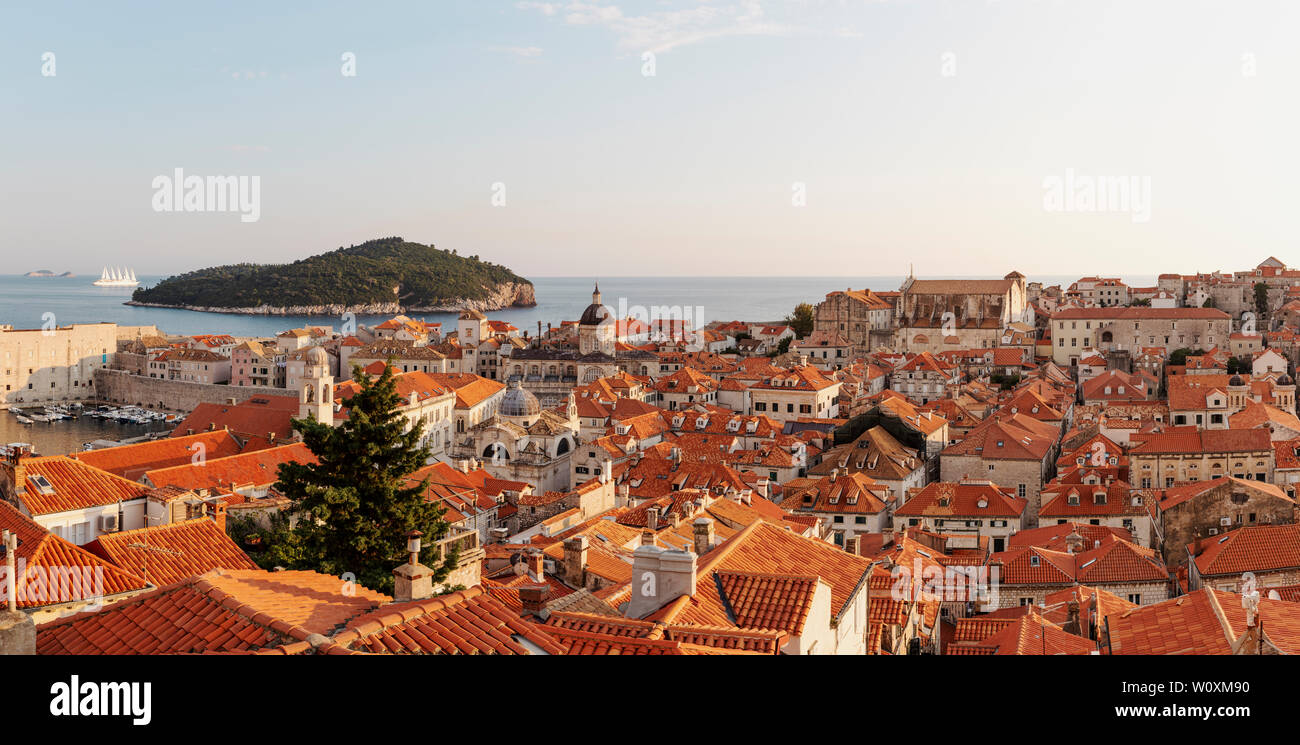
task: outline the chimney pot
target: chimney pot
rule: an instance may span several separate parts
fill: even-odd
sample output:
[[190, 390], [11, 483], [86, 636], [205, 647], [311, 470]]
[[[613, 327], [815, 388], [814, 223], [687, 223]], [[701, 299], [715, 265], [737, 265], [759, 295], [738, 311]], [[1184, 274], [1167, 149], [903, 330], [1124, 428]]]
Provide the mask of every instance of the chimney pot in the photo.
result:
[[549, 595], [550, 589], [549, 585], [541, 584], [539, 585], [525, 586], [520, 588], [519, 592], [524, 614], [537, 616], [543, 614]]

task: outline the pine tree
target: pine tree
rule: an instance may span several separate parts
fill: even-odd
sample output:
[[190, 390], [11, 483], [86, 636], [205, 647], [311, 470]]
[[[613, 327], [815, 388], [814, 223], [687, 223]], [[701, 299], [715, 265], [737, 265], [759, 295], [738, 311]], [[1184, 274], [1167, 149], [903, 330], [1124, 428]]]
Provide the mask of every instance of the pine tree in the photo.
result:
[[293, 420], [293, 426], [319, 462], [315, 464], [288, 463], [281, 466], [275, 489], [294, 501], [299, 520], [284, 542], [270, 548], [275, 560], [289, 568], [314, 570], [336, 575], [352, 573], [362, 586], [391, 594], [393, 586], [392, 570], [406, 561], [406, 536], [411, 529], [423, 532], [422, 563], [434, 570], [434, 582], [442, 581], [458, 561], [454, 551], [438, 562], [436, 541], [448, 533], [450, 526], [443, 518], [444, 506], [424, 499], [428, 479], [412, 484], [408, 476], [425, 465], [431, 451], [420, 443], [424, 428], [422, 420], [408, 431], [391, 365], [374, 380], [354, 365], [353, 376], [360, 389], [343, 403], [348, 417], [338, 428], [318, 422], [314, 417]]

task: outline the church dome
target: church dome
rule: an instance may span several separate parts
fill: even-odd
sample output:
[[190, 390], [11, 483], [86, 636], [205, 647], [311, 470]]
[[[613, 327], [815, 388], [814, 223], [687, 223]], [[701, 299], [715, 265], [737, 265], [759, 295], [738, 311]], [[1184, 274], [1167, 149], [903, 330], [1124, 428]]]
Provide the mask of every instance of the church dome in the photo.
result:
[[1277, 381], [1277, 385], [1294, 385], [1294, 380], [1287, 374], [1283, 374]]
[[501, 415], [507, 417], [529, 417], [538, 415], [542, 409], [535, 395], [521, 387], [518, 381], [512, 381], [502, 399], [499, 409]]
[[313, 346], [305, 354], [305, 360], [307, 364], [318, 366], [329, 366], [329, 357], [327, 352], [320, 346]]
[[610, 314], [608, 309], [602, 304], [600, 292], [597, 284], [594, 290], [592, 297], [592, 302], [584, 311], [579, 321], [579, 326], [596, 326], [600, 325], [606, 321]]
[[1239, 386], [1243, 386], [1244, 382], [1242, 378], [1238, 375], [1234, 375], [1229, 379], [1228, 385], [1234, 387]]

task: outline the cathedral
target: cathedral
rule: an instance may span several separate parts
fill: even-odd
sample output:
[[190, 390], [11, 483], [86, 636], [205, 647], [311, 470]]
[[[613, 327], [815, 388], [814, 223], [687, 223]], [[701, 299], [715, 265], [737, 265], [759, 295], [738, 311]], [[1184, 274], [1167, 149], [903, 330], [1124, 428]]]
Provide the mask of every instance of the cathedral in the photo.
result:
[[495, 414], [457, 437], [450, 453], [454, 459], [482, 461], [478, 464], [496, 478], [531, 483], [538, 495], [550, 491], [564, 491], [570, 488], [570, 458], [579, 441], [579, 422], [575, 397], [570, 393], [563, 413], [543, 408], [537, 397], [522, 387], [518, 380], [511, 380]]
[[628, 348], [620, 349], [617, 343], [619, 321], [608, 306], [603, 305], [598, 284], [592, 294], [592, 301], [583, 312], [577, 325], [576, 345], [562, 348], [544, 346], [539, 339], [527, 348], [510, 350], [508, 359], [502, 359], [507, 381], [517, 381], [521, 387], [536, 396], [545, 408], [561, 405], [565, 396], [574, 386], [587, 384], [603, 377], [610, 377], [621, 371], [640, 376], [654, 375], [658, 369], [658, 357], [653, 352]]

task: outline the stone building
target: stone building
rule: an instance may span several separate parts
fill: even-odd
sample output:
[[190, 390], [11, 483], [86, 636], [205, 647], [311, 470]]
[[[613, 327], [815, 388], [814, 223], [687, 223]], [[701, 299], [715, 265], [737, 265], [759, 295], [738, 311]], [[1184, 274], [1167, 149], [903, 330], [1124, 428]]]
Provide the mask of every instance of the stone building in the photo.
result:
[[1183, 482], [1207, 481], [1229, 476], [1235, 479], [1251, 479], [1262, 482], [1273, 482], [1274, 453], [1269, 432], [1265, 429], [1237, 429], [1188, 431], [1184, 430], [1141, 434], [1131, 436], [1132, 447], [1129, 452], [1130, 479], [1139, 489], [1168, 488]]
[[531, 346], [519, 348], [503, 346], [500, 351], [500, 366], [507, 381], [516, 381], [548, 407], [560, 405], [574, 386], [591, 383], [601, 378], [617, 376], [620, 371], [639, 376], [653, 375], [658, 372], [659, 358], [653, 352], [619, 346], [616, 340], [617, 322], [609, 308], [602, 304], [598, 285], [593, 291], [591, 304], [585, 309], [577, 325], [577, 347], [542, 346], [539, 339]]
[[1042, 606], [1047, 595], [1080, 585], [1107, 591], [1136, 605], [1153, 604], [1168, 599], [1171, 588], [1170, 575], [1156, 552], [1124, 540], [1112, 537], [1090, 546], [1076, 533], [1066, 551], [1056, 551], [1034, 546], [1023, 546], [992, 555], [989, 560], [990, 570], [997, 569], [1000, 582], [996, 587], [996, 604], [1002, 608], [1027, 605]]
[[1154, 308], [1138, 307], [1065, 308], [1051, 318], [1052, 360], [1059, 365], [1072, 365], [1077, 363], [1085, 350], [1095, 349], [1105, 353], [1115, 350], [1126, 350], [1135, 353], [1145, 349], [1160, 348], [1167, 354], [1182, 348], [1210, 348], [1227, 344], [1232, 322], [1227, 314], [1214, 308]]
[[895, 344], [896, 350], [914, 352], [996, 347], [1005, 327], [1013, 323], [1025, 322], [1029, 319], [1025, 279], [1019, 272], [1012, 272], [1000, 280], [920, 280], [910, 276], [903, 284], [897, 310]]
[[895, 315], [894, 301], [868, 289], [857, 291], [850, 289], [828, 293], [824, 301], [817, 304], [814, 314], [814, 331], [843, 337], [850, 346], [850, 358], [863, 356], [880, 347], [892, 346]]
[[1188, 561], [1187, 546], [1200, 539], [1219, 535], [1232, 529], [1255, 525], [1287, 525], [1296, 521], [1296, 502], [1275, 485], [1224, 476], [1210, 480], [1188, 483], [1153, 492], [1157, 500], [1157, 514], [1163, 538], [1163, 552], [1166, 563], [1172, 567], [1183, 567]]
[[1013, 491], [990, 480], [971, 480], [955, 482], [940, 482], [932, 483], [908, 496], [905, 503], [894, 510], [894, 530], [900, 534], [913, 527], [919, 527], [952, 536], [970, 536], [989, 539], [992, 552], [1004, 550], [1010, 537], [1024, 527], [1028, 502]]
[[1028, 526], [1036, 526], [1042, 488], [1053, 477], [1061, 432], [1058, 426], [1043, 422], [1021, 413], [1007, 415], [999, 413], [991, 416], [973, 429], [962, 441], [945, 449], [940, 457], [941, 480], [948, 482], [969, 478], [990, 480], [1000, 486], [1012, 489], [1017, 496], [1029, 500], [1024, 522]]
[[117, 350], [117, 326], [111, 322], [36, 329], [17, 330], [7, 326], [0, 326], [0, 390], [3, 394], [2, 402], [9, 405], [43, 402], [82, 401], [96, 398], [94, 370], [112, 366]]
[[570, 486], [570, 461], [573, 450], [579, 440], [580, 425], [575, 398], [570, 394], [564, 415], [542, 407], [537, 398], [513, 379], [499, 401], [495, 413], [455, 435], [449, 455], [453, 458], [483, 458], [483, 468], [497, 478], [533, 484], [536, 493], [568, 490]]
[[1266, 593], [1268, 588], [1300, 585], [1300, 524], [1248, 526], [1230, 530], [1219, 536], [1206, 536], [1186, 546], [1188, 557], [1188, 581], [1190, 591], [1205, 587], [1232, 592], [1242, 592], [1245, 572], [1253, 575], [1256, 587]]

